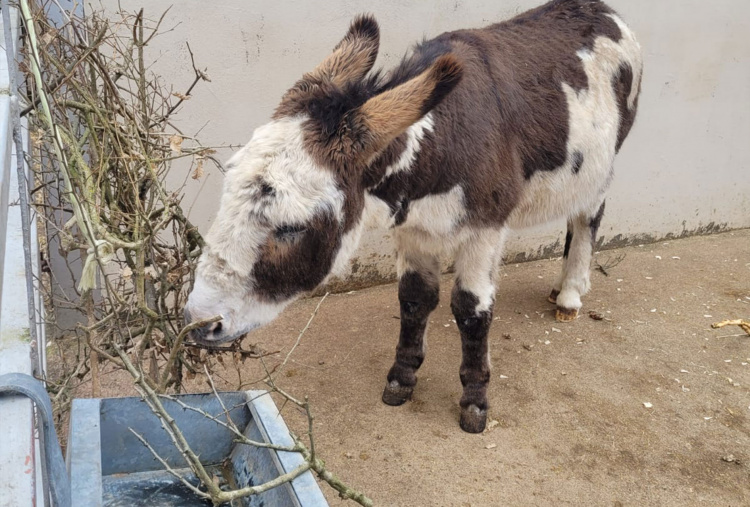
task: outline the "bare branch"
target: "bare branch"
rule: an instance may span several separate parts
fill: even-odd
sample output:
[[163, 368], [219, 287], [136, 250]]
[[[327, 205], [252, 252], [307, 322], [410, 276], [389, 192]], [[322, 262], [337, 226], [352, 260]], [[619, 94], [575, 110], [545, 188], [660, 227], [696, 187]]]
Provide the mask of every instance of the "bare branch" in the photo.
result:
[[198, 496], [207, 499], [211, 499], [211, 495], [204, 492], [197, 488], [169, 466], [169, 465], [141, 435], [131, 428], [128, 428], [131, 433], [136, 436], [141, 443], [145, 446], [160, 463], [164, 468], [165, 470], [176, 478], [185, 486]]
[[312, 323], [320, 308], [323, 303], [330, 293], [328, 291], [320, 300], [316, 306], [309, 319], [307, 323], [299, 334], [295, 343], [287, 354], [280, 367], [279, 366], [279, 371], [281, 371], [288, 361], [292, 354], [296, 349], [300, 343], [302, 338]]

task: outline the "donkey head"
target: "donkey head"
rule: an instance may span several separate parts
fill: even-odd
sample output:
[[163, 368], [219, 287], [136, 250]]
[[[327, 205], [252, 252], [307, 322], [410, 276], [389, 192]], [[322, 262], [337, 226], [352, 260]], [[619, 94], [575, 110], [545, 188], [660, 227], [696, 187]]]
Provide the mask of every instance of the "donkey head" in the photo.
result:
[[369, 76], [379, 48], [379, 27], [372, 17], [364, 16], [355, 19], [345, 37], [316, 69], [307, 74], [285, 94], [270, 123], [256, 129], [250, 142], [229, 160], [219, 212], [207, 236], [205, 248], [197, 267], [195, 285], [185, 308], [186, 323], [219, 315], [223, 320], [193, 331], [192, 340], [213, 344], [234, 340], [274, 319], [284, 307], [302, 293], [312, 290], [346, 266], [358, 241], [366, 188], [377, 182], [378, 176], [371, 174], [370, 166], [392, 141], [431, 110], [460, 80], [462, 69], [455, 57], [448, 53], [425, 65], [421, 72], [399, 83], [382, 84], [377, 75]]

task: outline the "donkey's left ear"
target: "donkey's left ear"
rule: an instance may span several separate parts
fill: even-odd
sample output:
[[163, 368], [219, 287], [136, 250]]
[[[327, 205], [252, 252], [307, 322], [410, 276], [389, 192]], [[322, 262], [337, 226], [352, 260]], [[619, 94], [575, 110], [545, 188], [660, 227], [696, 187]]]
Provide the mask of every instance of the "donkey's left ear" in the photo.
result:
[[334, 48], [331, 54], [327, 57], [313, 70], [307, 73], [288, 90], [282, 99], [274, 114], [275, 119], [285, 116], [293, 116], [300, 113], [304, 108], [306, 102], [312, 97], [313, 91], [325, 84], [332, 84], [336, 87], [343, 88], [364, 78], [372, 69], [378, 54], [380, 36], [379, 27], [374, 17], [368, 14], [364, 14], [356, 17], [352, 22], [346, 35]]
[[349, 83], [359, 81], [371, 70], [377, 57], [379, 46], [379, 27], [374, 17], [370, 14], [363, 14], [356, 17], [352, 22], [346, 35], [334, 48], [331, 54], [327, 57], [312, 71], [305, 75], [302, 82], [330, 82], [339, 87], [343, 87]]
[[392, 141], [434, 108], [452, 91], [459, 82], [463, 73], [462, 65], [455, 55], [449, 53], [439, 57], [430, 67], [421, 74], [402, 84], [377, 95], [369, 100], [359, 108], [359, 118], [363, 124], [367, 139], [360, 157], [366, 161], [387, 147]]

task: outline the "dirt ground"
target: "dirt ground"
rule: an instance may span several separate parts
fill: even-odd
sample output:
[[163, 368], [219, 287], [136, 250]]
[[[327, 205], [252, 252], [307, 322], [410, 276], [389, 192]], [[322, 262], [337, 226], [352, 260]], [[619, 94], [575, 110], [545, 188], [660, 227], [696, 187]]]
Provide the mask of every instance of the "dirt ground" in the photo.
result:
[[[394, 356], [399, 328], [397, 288], [392, 285], [328, 297], [279, 379], [278, 385], [298, 397], [309, 396], [316, 418], [317, 450], [332, 471], [383, 506], [483, 506], [582, 505], [625, 506], [750, 505], [750, 339], [737, 327], [712, 330], [710, 324], [724, 319], [750, 318], [750, 230], [598, 253], [596, 260], [603, 264], [624, 254], [624, 260], [606, 275], [592, 272], [592, 290], [585, 299], [581, 318], [570, 324], [557, 324], [547, 296], [560, 267], [560, 259], [504, 266], [490, 335], [493, 370], [489, 398], [495, 427], [481, 435], [464, 434], [458, 427], [460, 340], [449, 306], [452, 279], [443, 277], [440, 306], [430, 319], [427, 354], [412, 401], [401, 407], [386, 407], [379, 399]], [[245, 339], [268, 350], [283, 351], [268, 364], [280, 363], [320, 299], [306, 299], [293, 304], [276, 322]], [[236, 389], [238, 376], [227, 370], [216, 379], [220, 388]], [[258, 362], [248, 361], [241, 372], [245, 381], [262, 375]], [[290, 425], [303, 432], [302, 421], [291, 408], [283, 409]], [[123, 386], [107, 382], [105, 395], [124, 395]], [[321, 486], [331, 505], [342, 505], [332, 489]], [[592, 309], [605, 317], [598, 322], [587, 316]]]

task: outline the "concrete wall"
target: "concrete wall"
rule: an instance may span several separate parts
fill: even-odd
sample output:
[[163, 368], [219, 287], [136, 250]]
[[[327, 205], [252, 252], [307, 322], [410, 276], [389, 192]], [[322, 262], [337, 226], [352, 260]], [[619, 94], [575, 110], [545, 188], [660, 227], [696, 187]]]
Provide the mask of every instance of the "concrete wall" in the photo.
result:
[[[638, 35], [645, 54], [645, 70], [639, 118], [616, 163], [616, 173], [601, 231], [604, 244], [610, 245], [750, 226], [750, 4], [745, 0], [609, 0]], [[171, 0], [121, 0], [124, 8], [135, 10], [144, 4], [152, 18], [174, 4], [163, 25], [173, 29], [152, 44], [158, 58], [153, 68], [182, 91], [193, 76], [185, 41], [189, 41], [199, 66], [207, 68], [213, 82], [200, 85], [176, 121], [187, 135], [198, 131], [205, 144], [245, 144], [254, 128], [266, 122], [283, 92], [306, 71], [313, 69], [344, 34], [352, 16], [363, 11], [375, 12], [381, 26], [381, 52], [377, 65], [388, 68], [396, 63], [413, 41], [452, 29], [485, 25], [542, 3], [538, 0], [448, 0], [403, 2], [397, 0], [257, 1], [236, 0], [175, 2]], [[393, 274], [393, 260], [387, 232], [370, 229], [356, 255], [354, 280], [373, 281]], [[216, 209], [222, 181], [222, 173], [213, 169], [200, 181], [188, 180], [186, 204], [192, 220], [206, 233]], [[508, 259], [522, 260], [560, 252], [564, 223], [518, 232], [509, 243]], [[184, 182], [188, 168], [176, 167], [173, 175], [175, 186]]]

